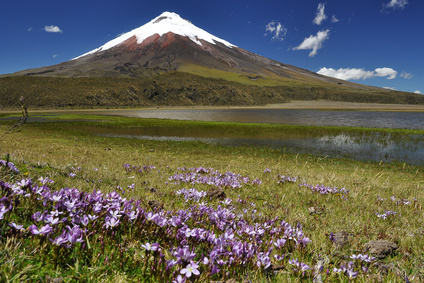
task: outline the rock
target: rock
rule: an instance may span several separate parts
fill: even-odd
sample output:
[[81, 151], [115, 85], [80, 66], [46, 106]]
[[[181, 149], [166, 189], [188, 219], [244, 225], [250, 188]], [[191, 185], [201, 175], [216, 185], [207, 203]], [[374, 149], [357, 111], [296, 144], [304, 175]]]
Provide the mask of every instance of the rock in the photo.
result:
[[342, 248], [349, 243], [349, 235], [347, 232], [343, 231], [339, 232], [337, 232], [333, 234], [330, 237], [330, 238], [337, 249], [341, 249]]
[[380, 259], [383, 259], [389, 255], [397, 249], [398, 249], [398, 247], [395, 243], [385, 240], [374, 240], [365, 244], [365, 248], [371, 255]]
[[149, 187], [151, 188], [147, 187], [146, 186], [145, 190], [151, 192], [151, 193], [155, 193], [157, 190], [153, 187]]
[[226, 194], [225, 193], [222, 189], [216, 187], [211, 189], [210, 189], [207, 194], [212, 199], [224, 199], [226, 198]]
[[393, 264], [385, 264], [380, 262], [376, 262], [374, 265], [377, 269], [379, 273], [383, 275], [387, 275], [390, 269], [392, 269], [394, 267]]
[[318, 215], [323, 214], [323, 208], [309, 207], [308, 210], [309, 214], [312, 215]]
[[155, 209], [162, 209], [163, 207], [164, 206], [157, 201], [155, 200], [150, 200], [148, 203], [149, 206]]
[[284, 269], [284, 266], [283, 265], [275, 264], [271, 264], [271, 270], [275, 272], [277, 272]]

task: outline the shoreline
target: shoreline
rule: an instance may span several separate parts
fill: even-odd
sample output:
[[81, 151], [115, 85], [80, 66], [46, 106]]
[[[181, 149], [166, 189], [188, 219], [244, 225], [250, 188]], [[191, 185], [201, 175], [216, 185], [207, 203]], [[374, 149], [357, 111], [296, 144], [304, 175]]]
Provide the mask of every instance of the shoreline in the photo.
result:
[[[242, 106], [154, 106], [129, 108], [125, 107], [119, 108], [105, 108], [87, 109], [79, 108], [71, 109], [73, 108], [58, 109], [46, 108], [32, 109], [29, 107], [30, 111], [34, 113], [41, 112], [92, 112], [124, 110], [130, 111], [139, 110], [152, 110], [175, 109], [306, 109], [329, 110], [356, 111], [388, 111], [411, 112], [424, 112], [424, 105], [398, 104], [361, 103], [355, 102], [343, 102], [323, 100], [304, 101], [302, 100], [293, 100], [293, 101], [286, 103], [264, 105]], [[20, 109], [13, 110], [9, 109], [5, 110], [0, 109], [0, 113], [11, 113], [20, 112]]]

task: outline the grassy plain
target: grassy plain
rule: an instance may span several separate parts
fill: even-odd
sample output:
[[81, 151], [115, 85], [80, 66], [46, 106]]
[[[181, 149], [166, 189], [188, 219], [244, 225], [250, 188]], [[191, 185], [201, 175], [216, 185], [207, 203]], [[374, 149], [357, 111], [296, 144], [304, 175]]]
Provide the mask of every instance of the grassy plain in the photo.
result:
[[[105, 193], [115, 191], [118, 185], [126, 190], [125, 198], [139, 198], [146, 211], [155, 209], [149, 207], [149, 201], [159, 203], [167, 212], [186, 208], [196, 202], [185, 202], [182, 196], [176, 194], [176, 190], [194, 188], [199, 191], [208, 191], [212, 186], [205, 184], [174, 184], [168, 180], [183, 168], [212, 168], [222, 173], [231, 172], [263, 181], [260, 185], [249, 183], [237, 188], [223, 187], [230, 204], [222, 204], [222, 200], [203, 198], [213, 207], [220, 205], [231, 208], [237, 213], [255, 210], [256, 218], [269, 220], [275, 217], [294, 226], [301, 223], [304, 234], [312, 241], [305, 247], [285, 250], [285, 259], [278, 261], [273, 259], [272, 271], [251, 264], [248, 270], [241, 268], [210, 277], [205, 266], [200, 276], [193, 276], [187, 281], [198, 282], [233, 278], [241, 282], [279, 282], [310, 281], [320, 273], [324, 282], [346, 282], [350, 280], [347, 272], [333, 271], [350, 262], [353, 254], [368, 254], [364, 244], [371, 240], [384, 239], [396, 243], [399, 248], [385, 258], [368, 263], [355, 263], [356, 277], [359, 282], [381, 281], [404, 282], [406, 277], [410, 282], [421, 282], [424, 278], [424, 222], [422, 206], [424, 198], [424, 167], [359, 161], [288, 153], [266, 148], [246, 147], [225, 147], [192, 142], [155, 141], [95, 136], [78, 128], [89, 124], [105, 127], [142, 127], [147, 125], [168, 126], [219, 127], [242, 131], [254, 130], [258, 127], [286, 130], [290, 127], [270, 125], [242, 125], [223, 123], [168, 121], [72, 114], [43, 116], [48, 120], [41, 123], [31, 122], [3, 136], [0, 142], [0, 159], [10, 158], [21, 171], [16, 175], [0, 167], [0, 179], [13, 183], [27, 177], [36, 180], [42, 175], [56, 181], [50, 186], [54, 191], [67, 187], [89, 192], [100, 190]], [[50, 278], [61, 278], [65, 281], [164, 281], [153, 269], [149, 274], [140, 264], [151, 264], [147, 259], [140, 261], [137, 257], [148, 255], [141, 246], [147, 240], [161, 242], [161, 237], [147, 236], [132, 238], [130, 233], [124, 235], [125, 251], [136, 248], [136, 252], [129, 252], [123, 267], [116, 247], [111, 244], [104, 249], [104, 254], [89, 260], [78, 256], [85, 253], [75, 251], [72, 257], [62, 264], [52, 256], [56, 250], [48, 248], [49, 242], [13, 233], [5, 218], [1, 226], [0, 251], [1, 279], [7, 281], [46, 281]], [[343, 231], [349, 234], [347, 244], [341, 248], [330, 239], [330, 234]], [[313, 191], [306, 184], [316, 188], [321, 186], [343, 188], [349, 191], [323, 194]], [[295, 271], [288, 259], [298, 259], [315, 270]], [[124, 164], [135, 166], [155, 166], [154, 170], [142, 173], [124, 170]], [[1, 121], [0, 133], [5, 133], [13, 121]], [[281, 182], [282, 176], [297, 177], [297, 182]], [[389, 212], [397, 212], [384, 218], [376, 216]], [[32, 222], [29, 218], [20, 223], [26, 227]], [[308, 127], [312, 131], [323, 131], [321, 127]], [[323, 262], [323, 269], [314, 268], [318, 262]], [[18, 220], [16, 215], [7, 220]], [[81, 244], [73, 249], [80, 251]], [[90, 242], [94, 248], [98, 244]]]

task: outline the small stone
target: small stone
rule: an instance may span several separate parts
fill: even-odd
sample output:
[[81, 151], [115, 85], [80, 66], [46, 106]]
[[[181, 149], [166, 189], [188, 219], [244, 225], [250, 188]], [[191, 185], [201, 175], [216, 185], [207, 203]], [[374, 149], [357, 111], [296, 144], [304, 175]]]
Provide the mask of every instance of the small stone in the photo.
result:
[[309, 214], [312, 215], [318, 215], [323, 214], [323, 210], [322, 208], [310, 207], [308, 209]]
[[371, 255], [380, 259], [383, 259], [389, 255], [397, 249], [398, 249], [398, 247], [395, 243], [385, 240], [374, 240], [365, 244], [365, 248]]
[[207, 192], [208, 196], [212, 199], [224, 199], [226, 198], [226, 194], [225, 193], [222, 189], [218, 188], [212, 188]]

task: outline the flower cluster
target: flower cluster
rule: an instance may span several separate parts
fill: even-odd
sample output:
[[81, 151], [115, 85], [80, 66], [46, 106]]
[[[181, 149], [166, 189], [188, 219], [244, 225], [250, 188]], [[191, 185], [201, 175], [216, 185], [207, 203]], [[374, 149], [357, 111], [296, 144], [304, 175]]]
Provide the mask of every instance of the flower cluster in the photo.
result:
[[297, 177], [282, 176], [278, 175], [277, 177], [278, 179], [277, 183], [279, 184], [288, 183], [286, 182], [292, 183], [296, 183], [297, 181]]
[[206, 196], [207, 196], [207, 192], [203, 191], [197, 191], [196, 189], [192, 188], [189, 190], [187, 190], [183, 188], [183, 189], [176, 191], [176, 195], [183, 195], [186, 201], [193, 200], [197, 202], [202, 198]]
[[132, 166], [128, 163], [124, 165], [125, 170], [128, 172], [146, 173], [150, 172], [152, 170], [156, 169], [156, 167], [152, 165], [136, 166]]
[[[407, 199], [399, 199], [394, 195], [390, 197], [390, 200], [395, 203], [395, 205], [399, 206], [402, 205], [409, 205], [412, 203]], [[380, 197], [381, 196], [377, 195], [377, 202], [382, 203], [386, 200], [385, 199]], [[413, 200], [416, 201], [415, 197]]]
[[245, 184], [254, 184], [258, 185], [261, 184], [261, 181], [257, 179], [251, 181], [249, 177], [242, 176], [242, 175], [229, 172], [222, 174], [215, 170], [211, 168], [206, 168], [201, 167], [197, 168], [180, 168], [177, 170], [183, 173], [177, 173], [170, 177], [168, 181], [172, 181], [177, 184], [179, 183], [198, 184], [205, 184], [214, 186], [222, 188], [226, 187], [229, 188], [241, 188]]
[[7, 168], [13, 172], [17, 174], [21, 173], [20, 172], [18, 169], [14, 164], [14, 163], [3, 160], [0, 160], [0, 167], [4, 167]]
[[[257, 268], [264, 270], [269, 269], [273, 261], [289, 260], [289, 255], [298, 249], [303, 251], [311, 241], [304, 233], [300, 223], [294, 227], [279, 218], [269, 219], [256, 215], [256, 210], [237, 213], [236, 208], [231, 206], [232, 200], [226, 199], [217, 207], [201, 204], [189, 206], [186, 210], [171, 211], [159, 210], [149, 211], [142, 208], [140, 200], [128, 199], [116, 192], [102, 193], [99, 189], [89, 193], [73, 188], [63, 188], [58, 191], [51, 190], [47, 185], [55, 183], [48, 178], [41, 178], [36, 183], [29, 179], [24, 179], [14, 184], [0, 182], [0, 188], [4, 196], [0, 201], [0, 218], [8, 223], [9, 230], [3, 232], [16, 234], [20, 231], [27, 231], [34, 237], [38, 237], [49, 244], [46, 251], [60, 249], [86, 251], [96, 243], [102, 246], [108, 241], [114, 246], [122, 247], [119, 253], [123, 255], [126, 250], [122, 245], [119, 236], [130, 227], [134, 231], [139, 231], [140, 249], [145, 251], [146, 255], [155, 254], [152, 261], [150, 256], [145, 257], [145, 264], [150, 265], [152, 272], [157, 271], [157, 276], [166, 276], [165, 281], [172, 279], [184, 280], [193, 276], [203, 276], [207, 278], [215, 275], [220, 276], [229, 273], [236, 275], [243, 268]], [[30, 219], [21, 218], [9, 212], [26, 202], [31, 208]], [[189, 190], [182, 189], [178, 193], [189, 199], [199, 199], [206, 194], [193, 189]], [[61, 257], [61, 252], [53, 252], [56, 257]], [[167, 272], [160, 271], [160, 266], [164, 266]], [[11, 201], [21, 198], [19, 202]]]
[[[334, 267], [333, 272], [338, 273], [344, 273], [351, 279], [356, 278], [359, 272], [362, 270], [362, 272], [367, 273], [369, 272], [369, 264], [375, 260], [375, 257], [360, 254], [356, 255], [354, 254], [349, 257], [354, 260], [349, 262], [347, 265], [341, 265], [340, 268], [335, 268]], [[356, 266], [358, 271], [354, 271]]]
[[381, 214], [377, 212], [375, 212], [376, 216], [379, 218], [385, 219], [385, 220], [389, 218], [389, 217], [393, 217], [398, 214], [396, 213], [398, 212], [385, 210], [385, 212]]
[[322, 185], [316, 185], [314, 186], [309, 184], [303, 183], [298, 186], [308, 187], [313, 193], [318, 193], [321, 195], [333, 194], [334, 195], [340, 195], [345, 198], [349, 191], [344, 188], [331, 187]]

